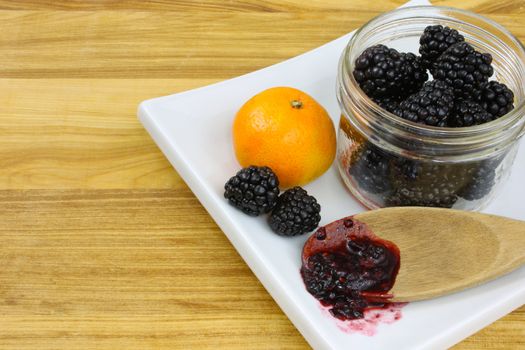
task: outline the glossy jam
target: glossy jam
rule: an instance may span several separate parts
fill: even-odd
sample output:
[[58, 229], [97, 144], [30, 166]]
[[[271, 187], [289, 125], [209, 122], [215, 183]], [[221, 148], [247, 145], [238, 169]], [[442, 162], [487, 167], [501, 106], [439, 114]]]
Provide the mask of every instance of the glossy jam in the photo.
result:
[[307, 290], [311, 294], [320, 301], [323, 306], [328, 307], [331, 314], [338, 319], [347, 320], [364, 318], [364, 309], [385, 307], [391, 297], [388, 292], [394, 284], [400, 265], [400, 256], [399, 249], [391, 242], [377, 238], [365, 224], [350, 217], [346, 217], [318, 229], [307, 241], [303, 249], [301, 274]]

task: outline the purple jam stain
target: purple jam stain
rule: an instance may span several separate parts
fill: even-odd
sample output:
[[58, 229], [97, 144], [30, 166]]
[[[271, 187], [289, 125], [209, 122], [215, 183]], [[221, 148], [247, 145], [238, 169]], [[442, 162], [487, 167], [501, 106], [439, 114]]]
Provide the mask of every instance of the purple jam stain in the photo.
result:
[[[381, 308], [374, 308], [364, 309], [364, 318], [343, 321], [339, 319], [335, 319], [336, 325], [343, 332], [350, 334], [356, 333], [368, 336], [374, 336], [377, 332], [378, 328], [380, 324], [391, 324], [401, 319], [402, 317], [402, 313], [401, 309], [409, 303], [387, 303]], [[320, 306], [323, 313], [333, 318], [328, 307]]]
[[320, 301], [321, 305], [335, 318], [342, 321], [352, 321], [343, 323], [345, 330], [361, 331], [365, 334], [371, 335], [372, 329], [379, 323], [392, 323], [401, 317], [400, 305], [405, 305], [388, 302], [393, 296], [387, 292], [393, 287], [400, 265], [400, 253], [398, 248], [394, 243], [379, 238], [363, 223], [356, 220], [352, 217], [346, 217], [318, 229], [307, 241], [303, 249], [301, 273], [307, 291]]

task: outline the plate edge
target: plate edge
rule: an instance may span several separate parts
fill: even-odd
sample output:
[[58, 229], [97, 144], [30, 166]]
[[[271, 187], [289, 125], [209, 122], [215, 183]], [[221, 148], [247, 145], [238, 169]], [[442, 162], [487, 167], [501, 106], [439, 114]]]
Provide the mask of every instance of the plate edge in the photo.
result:
[[[315, 321], [308, 317], [287, 293], [278, 279], [271, 273], [267, 272], [272, 270], [259, 267], [265, 265], [265, 261], [257, 253], [250, 242], [243, 239], [233, 219], [224, 212], [214, 210], [210, 207], [214, 204], [214, 199], [207, 199], [207, 187], [196, 173], [192, 172], [190, 168], [179, 154], [169, 149], [177, 149], [168, 140], [147, 110], [147, 105], [153, 100], [147, 100], [140, 104], [137, 113], [140, 121], [166, 157], [193, 192], [242, 258], [277, 304], [311, 346], [315, 349], [332, 349], [330, 344], [314, 326]], [[236, 238], [227, 232], [234, 229]], [[244, 251], [249, 251], [249, 255]], [[288, 304], [284, 305], [287, 300]]]

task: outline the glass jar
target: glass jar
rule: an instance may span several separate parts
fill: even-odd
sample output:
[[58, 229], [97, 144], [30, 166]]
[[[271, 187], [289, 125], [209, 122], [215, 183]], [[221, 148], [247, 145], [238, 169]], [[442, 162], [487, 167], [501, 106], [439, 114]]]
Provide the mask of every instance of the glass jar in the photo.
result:
[[[342, 178], [354, 196], [367, 207], [372, 209], [389, 206], [429, 206], [453, 208], [468, 210], [478, 210], [487, 204], [508, 176], [517, 151], [518, 142], [524, 131], [525, 116], [525, 52], [520, 42], [504, 28], [491, 20], [469, 12], [452, 8], [420, 6], [399, 9], [376, 17], [358, 30], [349, 42], [340, 59], [337, 83], [337, 96], [342, 113], [338, 135], [337, 163]], [[388, 112], [377, 105], [362, 91], [352, 74], [356, 58], [368, 47], [378, 44], [383, 44], [402, 52], [418, 53], [419, 38], [427, 26], [437, 24], [457, 29], [476, 50], [489, 53], [493, 56], [494, 79], [507, 85], [514, 93], [514, 110], [498, 119], [481, 125], [460, 128], [436, 127], [413, 123]]]

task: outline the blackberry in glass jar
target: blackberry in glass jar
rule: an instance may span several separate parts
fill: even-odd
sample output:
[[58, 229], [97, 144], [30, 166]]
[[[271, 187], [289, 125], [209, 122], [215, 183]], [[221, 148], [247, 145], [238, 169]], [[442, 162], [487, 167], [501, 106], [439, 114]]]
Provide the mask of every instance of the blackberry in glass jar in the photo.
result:
[[[496, 193], [509, 174], [525, 124], [525, 52], [521, 43], [504, 28], [490, 20], [467, 11], [443, 7], [410, 7], [386, 13], [370, 21], [354, 34], [340, 58], [337, 82], [337, 96], [342, 113], [339, 127], [337, 157], [338, 168], [345, 183], [355, 197], [369, 208], [392, 206], [426, 206], [474, 210], [484, 207]], [[419, 56], [411, 60], [412, 68], [403, 70], [399, 68], [407, 65], [406, 60], [397, 64], [393, 60], [419, 51], [420, 37], [430, 25], [462, 36], [431, 58], [437, 63], [422, 64], [428, 68], [429, 81], [423, 82]], [[395, 86], [406, 82], [384, 71], [380, 76], [377, 70], [394, 66], [405, 75], [415, 74], [409, 86]], [[366, 76], [373, 73], [378, 77], [388, 77], [388, 94], [380, 95], [382, 80], [374, 77], [374, 94], [366, 91], [370, 86]], [[441, 75], [448, 78], [458, 75], [458, 79], [439, 79]], [[440, 39], [441, 35], [433, 34], [434, 41]], [[455, 59], [466, 61], [453, 65]], [[381, 63], [388, 58], [388, 64]]]

